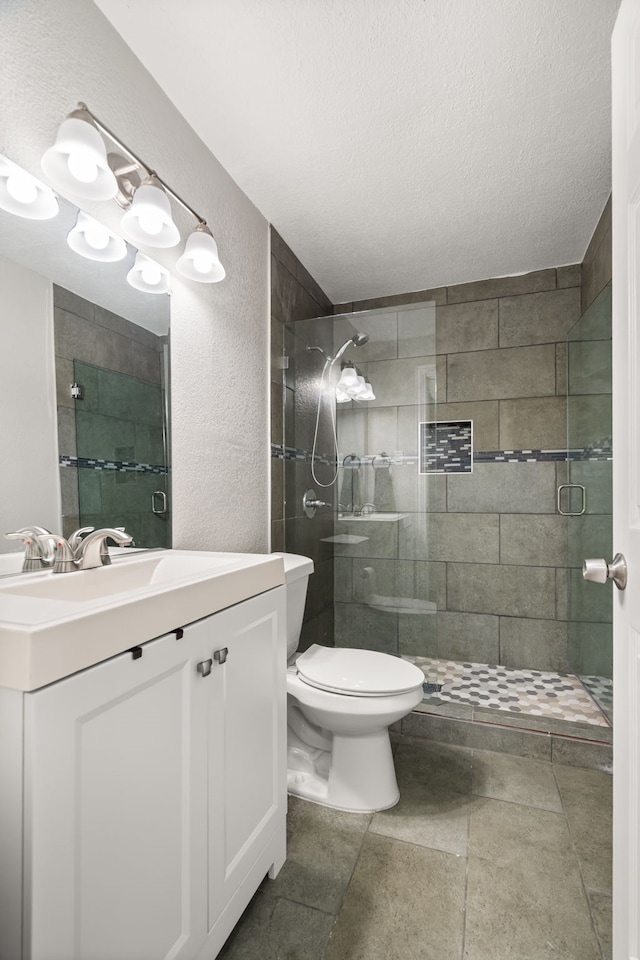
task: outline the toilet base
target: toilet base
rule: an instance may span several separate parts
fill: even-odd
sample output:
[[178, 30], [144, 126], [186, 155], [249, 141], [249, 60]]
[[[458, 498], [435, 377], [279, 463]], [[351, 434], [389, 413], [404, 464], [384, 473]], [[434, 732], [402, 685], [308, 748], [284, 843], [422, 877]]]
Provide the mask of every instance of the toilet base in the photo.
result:
[[350, 812], [371, 813], [392, 807], [400, 800], [388, 730], [384, 729], [366, 735], [354, 736], [334, 735], [330, 751], [312, 751], [313, 758], [308, 753], [306, 762], [301, 764], [299, 750], [294, 754], [290, 751], [287, 775], [288, 779], [288, 793], [336, 809]]

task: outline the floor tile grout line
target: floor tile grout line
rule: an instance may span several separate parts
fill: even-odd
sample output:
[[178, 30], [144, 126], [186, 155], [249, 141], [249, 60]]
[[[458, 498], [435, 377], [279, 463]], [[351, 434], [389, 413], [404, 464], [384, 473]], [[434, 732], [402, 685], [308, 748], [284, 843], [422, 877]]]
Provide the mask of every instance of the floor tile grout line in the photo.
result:
[[[462, 946], [461, 953], [461, 960], [464, 960], [466, 948], [468, 913], [468, 894], [471, 847], [471, 835], [470, 831], [471, 821], [471, 802], [469, 802], [467, 812], [466, 861], [463, 900]], [[472, 747], [470, 761], [471, 769], [471, 773], [469, 789], [469, 800], [473, 797], [473, 787], [475, 764], [475, 756], [476, 750]]]
[[581, 885], [591, 925], [597, 946], [602, 960], [607, 960], [594, 917], [591, 902], [583, 874], [582, 865], [575, 841], [574, 836], [566, 810], [563, 794], [558, 780], [554, 763], [552, 763], [552, 771], [560, 799], [563, 814], [567, 828], [575, 858], [580, 878]]

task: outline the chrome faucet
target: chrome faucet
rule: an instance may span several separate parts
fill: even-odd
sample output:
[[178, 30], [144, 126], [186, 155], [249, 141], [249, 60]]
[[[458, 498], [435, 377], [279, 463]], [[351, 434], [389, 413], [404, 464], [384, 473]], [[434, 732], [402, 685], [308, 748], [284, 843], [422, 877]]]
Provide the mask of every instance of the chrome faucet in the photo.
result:
[[102, 528], [91, 532], [77, 544], [73, 558], [78, 569], [84, 570], [107, 565], [111, 562], [106, 543], [107, 539], [111, 539], [121, 546], [133, 544], [133, 538], [122, 529], [114, 528]]
[[[53, 574], [67, 573], [111, 564], [106, 542], [107, 539], [112, 539], [121, 545], [133, 544], [133, 538], [121, 528], [104, 528], [96, 530], [92, 527], [78, 529], [68, 540], [60, 536], [48, 535], [47, 539], [55, 542], [55, 560], [53, 567]], [[81, 534], [86, 534], [83, 540]]]
[[49, 542], [51, 535], [45, 528], [35, 526], [20, 528], [18, 531], [4, 534], [6, 539], [23, 541], [25, 545], [25, 552], [22, 570], [26, 572], [45, 569], [54, 563], [54, 551]]

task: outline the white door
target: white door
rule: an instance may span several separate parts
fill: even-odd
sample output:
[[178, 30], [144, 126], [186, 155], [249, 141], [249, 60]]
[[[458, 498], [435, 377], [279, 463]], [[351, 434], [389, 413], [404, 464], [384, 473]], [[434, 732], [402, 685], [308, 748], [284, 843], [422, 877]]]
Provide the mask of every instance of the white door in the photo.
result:
[[612, 39], [613, 160], [613, 482], [614, 548], [627, 558], [629, 582], [625, 592], [614, 590], [614, 860], [613, 881], [614, 936], [613, 957], [618, 960], [640, 957], [640, 822], [640, 415], [640, 1], [622, 0]]
[[25, 954], [36, 960], [162, 960], [183, 960], [193, 957], [205, 937], [206, 855], [206, 686], [194, 667], [199, 651], [186, 628], [183, 640], [171, 634], [145, 645], [138, 659], [128, 652], [25, 697], [25, 896]]

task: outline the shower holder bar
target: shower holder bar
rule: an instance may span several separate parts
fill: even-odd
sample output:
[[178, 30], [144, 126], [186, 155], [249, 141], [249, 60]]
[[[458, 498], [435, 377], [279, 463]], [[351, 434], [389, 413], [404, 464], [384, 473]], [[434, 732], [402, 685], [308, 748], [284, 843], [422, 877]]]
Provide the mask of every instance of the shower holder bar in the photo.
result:
[[[584, 514], [586, 510], [586, 491], [584, 485], [573, 483], [559, 485], [557, 489], [557, 511], [560, 515], [569, 517], [574, 516], [580, 516]], [[576, 489], [581, 490], [581, 509], [578, 511], [564, 510], [562, 507], [562, 491]], [[570, 504], [570, 493], [567, 499], [568, 504]]]

